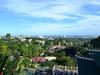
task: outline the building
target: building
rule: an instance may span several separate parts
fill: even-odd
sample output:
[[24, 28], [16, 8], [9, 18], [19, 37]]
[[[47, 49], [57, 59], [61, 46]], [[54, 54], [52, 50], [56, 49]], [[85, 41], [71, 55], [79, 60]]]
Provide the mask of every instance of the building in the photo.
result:
[[56, 45], [55, 46], [51, 46], [49, 49], [50, 54], [51, 53], [54, 53], [55, 51], [59, 51], [66, 48], [66, 46]]
[[49, 57], [44, 57], [46, 60], [51, 61], [52, 60], [56, 60], [56, 57], [48, 56]]

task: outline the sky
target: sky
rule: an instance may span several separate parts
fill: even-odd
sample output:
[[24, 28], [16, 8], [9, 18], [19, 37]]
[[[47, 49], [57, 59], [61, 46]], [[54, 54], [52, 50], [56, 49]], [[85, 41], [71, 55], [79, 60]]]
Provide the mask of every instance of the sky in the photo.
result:
[[14, 35], [20, 35], [18, 34], [27, 35], [100, 35], [100, 0], [0, 0], [0, 35], [3, 35], [7, 33], [10, 33]]

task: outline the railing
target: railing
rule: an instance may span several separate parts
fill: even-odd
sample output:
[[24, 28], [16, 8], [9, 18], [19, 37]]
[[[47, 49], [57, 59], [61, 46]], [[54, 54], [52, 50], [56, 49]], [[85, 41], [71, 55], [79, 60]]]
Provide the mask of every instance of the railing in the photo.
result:
[[[31, 75], [31, 74], [34, 75], [78, 75], [78, 68], [77, 67], [73, 67], [61, 66], [55, 66], [51, 69], [47, 68], [48, 70], [47, 72], [47, 70], [43, 68], [39, 69], [34, 69], [36, 70], [32, 69], [28, 69], [26, 70], [27, 74], [25, 75]], [[33, 73], [34, 74], [32, 74], [32, 73]]]
[[53, 69], [53, 75], [78, 75], [78, 68], [76, 67], [72, 67], [60, 66], [54, 66]]

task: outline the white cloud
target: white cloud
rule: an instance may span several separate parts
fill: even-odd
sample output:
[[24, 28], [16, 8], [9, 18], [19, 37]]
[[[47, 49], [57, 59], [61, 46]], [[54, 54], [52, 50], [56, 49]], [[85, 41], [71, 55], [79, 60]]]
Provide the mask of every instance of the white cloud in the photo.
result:
[[54, 33], [58, 31], [61, 31], [66, 28], [66, 25], [53, 24], [51, 23], [52, 24], [48, 23], [36, 23], [38, 24], [33, 24], [28, 27], [29, 32], [30, 31], [39, 32], [44, 32], [42, 33], [47, 32], [52, 32], [50, 33], [54, 32]]
[[77, 24], [85, 25], [89, 25], [92, 26], [96, 25], [100, 26], [100, 16], [92, 15], [84, 15], [85, 18], [81, 20], [79, 20]]
[[98, 35], [100, 35], [100, 17], [99, 16], [87, 15], [83, 15], [86, 17], [84, 19], [80, 20], [72, 26], [68, 28], [67, 32], [68, 31], [71, 31], [71, 33], [79, 34], [83, 35], [81, 34], [86, 35], [95, 35], [93, 34]]
[[29, 15], [33, 17], [40, 18], [51, 18], [56, 20], [63, 19], [67, 19], [65, 18], [70, 19], [74, 19], [76, 18], [68, 15], [70, 14], [79, 15], [81, 14], [80, 9], [80, 7], [88, 3], [89, 3], [89, 2], [85, 0], [86, 1], [82, 1], [76, 0], [77, 1], [71, 0], [73, 1], [59, 0], [53, 0], [49, 1], [49, 0], [48, 1], [44, 0], [41, 1], [37, 0], [39, 1], [24, 0], [3, 0], [5, 1], [4, 5], [1, 6], [5, 8], [6, 8], [16, 13], [18, 13], [24, 15]]
[[28, 31], [38, 34], [47, 34], [45, 35], [51, 34], [66, 35], [96, 35], [100, 34], [100, 28], [99, 30], [100, 26], [100, 22], [98, 21], [100, 21], [100, 17], [96, 16], [92, 16], [88, 15], [88, 18], [86, 15], [86, 19], [83, 19], [77, 22], [78, 23], [70, 24], [65, 24], [61, 23], [61, 24], [47, 23], [39, 23], [31, 25], [28, 27], [27, 26]]
[[37, 18], [49, 18], [57, 20], [66, 19], [76, 19], [76, 17], [72, 16], [68, 16], [71, 15], [78, 15], [82, 16], [83, 15], [81, 9], [82, 6], [92, 3], [93, 5], [93, 3], [97, 5], [99, 4], [100, 6], [100, 1], [96, 0], [95, 1], [93, 0], [71, 0], [73, 1], [68, 0], [1, 0], [1, 2], [3, 1], [3, 4], [1, 5], [0, 6], [9, 10], [15, 13], [17, 13], [23, 15], [27, 15]]
[[81, 8], [82, 7], [85, 5], [91, 4], [91, 3], [93, 4], [100, 5], [100, 1], [98, 0], [71, 0], [73, 1], [67, 0], [41, 0], [43, 1], [37, 0], [39, 1], [35, 0], [4, 0], [4, 4], [1, 5], [2, 8], [5, 8], [11, 11], [12, 12], [17, 13], [22, 15], [26, 15], [37, 18], [50, 18], [55, 20], [70, 19], [76, 19], [76, 17], [72, 16], [68, 16], [71, 15], [78, 15], [84, 17], [83, 19], [77, 20], [78, 21], [70, 24], [68, 23], [69, 24], [62, 23], [58, 24], [50, 23], [35, 23], [31, 25], [29, 25], [26, 29], [27, 31], [39, 33], [40, 35], [40, 33], [44, 33], [49, 34], [47, 33], [53, 34], [53, 33], [57, 34], [55, 33], [64, 34], [78, 34], [82, 33], [84, 34], [88, 33], [86, 34], [93, 33], [100, 34], [100, 29], [99, 31], [100, 25], [100, 16], [88, 15], [82, 13]]

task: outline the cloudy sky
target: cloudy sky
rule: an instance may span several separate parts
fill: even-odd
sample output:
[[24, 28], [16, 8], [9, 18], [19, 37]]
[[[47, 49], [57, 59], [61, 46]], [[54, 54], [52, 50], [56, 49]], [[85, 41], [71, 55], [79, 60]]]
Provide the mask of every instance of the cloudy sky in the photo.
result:
[[19, 34], [28, 35], [100, 35], [100, 0], [0, 0], [0, 32], [1, 36], [3, 34], [10, 33], [15, 35]]

